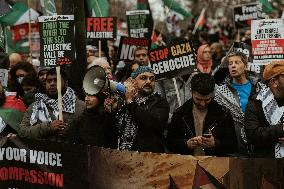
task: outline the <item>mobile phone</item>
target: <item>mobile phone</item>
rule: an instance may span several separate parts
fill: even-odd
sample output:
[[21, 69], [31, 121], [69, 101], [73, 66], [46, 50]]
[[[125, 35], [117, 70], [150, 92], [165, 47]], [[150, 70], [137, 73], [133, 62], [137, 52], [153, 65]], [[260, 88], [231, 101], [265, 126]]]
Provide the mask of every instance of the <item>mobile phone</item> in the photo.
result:
[[202, 136], [206, 138], [210, 138], [212, 135], [213, 134], [206, 133], [205, 132]]

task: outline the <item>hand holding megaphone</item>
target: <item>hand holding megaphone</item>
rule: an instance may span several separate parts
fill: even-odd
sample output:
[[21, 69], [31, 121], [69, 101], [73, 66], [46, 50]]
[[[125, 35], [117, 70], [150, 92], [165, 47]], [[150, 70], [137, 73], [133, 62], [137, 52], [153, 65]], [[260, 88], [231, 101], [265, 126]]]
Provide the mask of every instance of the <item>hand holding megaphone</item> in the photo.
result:
[[125, 89], [126, 87], [125, 98], [127, 104], [128, 104], [132, 102], [133, 102], [134, 98], [138, 95], [138, 89], [137, 84], [135, 80], [131, 78], [128, 78], [124, 83]]
[[111, 96], [107, 98], [106, 98], [104, 102], [104, 108], [106, 112], [111, 113], [111, 112], [116, 111], [117, 107], [117, 101], [118, 101], [116, 96]]

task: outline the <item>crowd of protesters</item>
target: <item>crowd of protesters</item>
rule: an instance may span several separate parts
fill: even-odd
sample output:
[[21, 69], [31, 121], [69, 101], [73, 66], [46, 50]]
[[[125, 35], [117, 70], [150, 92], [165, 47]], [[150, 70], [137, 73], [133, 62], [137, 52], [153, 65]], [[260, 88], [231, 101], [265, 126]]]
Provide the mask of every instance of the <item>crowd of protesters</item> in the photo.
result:
[[[58, 119], [59, 111], [58, 104], [57, 77], [55, 68], [36, 67], [22, 59], [20, 55], [16, 53], [9, 55], [1, 54], [1, 63], [9, 65], [9, 77], [7, 87], [0, 86], [0, 127], [1, 137], [13, 134], [31, 139], [90, 145], [122, 150], [150, 152], [186, 154], [193, 155], [259, 157], [284, 157], [284, 133], [283, 129], [284, 107], [284, 61], [268, 62], [262, 76], [248, 70], [248, 61], [246, 55], [240, 52], [234, 52], [226, 53], [227, 48], [224, 42], [226, 37], [230, 38], [231, 33], [225, 32], [231, 27], [225, 27], [220, 34], [220, 41], [208, 41], [207, 32], [200, 32], [197, 49], [197, 72], [175, 77], [179, 97], [178, 101], [174, 80], [168, 79], [156, 81], [154, 72], [150, 67], [147, 47], [136, 47], [133, 61], [119, 61], [117, 57], [117, 48], [111, 40], [105, 47], [100, 50], [93, 44], [86, 47], [87, 64], [86, 71], [94, 66], [101, 66], [106, 73], [107, 79], [123, 83], [125, 87], [125, 94], [121, 94], [101, 92], [95, 95], [86, 94], [85, 99], [78, 99], [75, 91], [70, 87], [65, 69], [61, 69], [61, 81], [63, 120]], [[157, 31], [159, 40], [152, 44], [152, 49], [168, 44], [161, 33]], [[250, 44], [250, 30], [246, 30], [242, 39], [246, 43]], [[228, 62], [224, 69], [219, 67], [224, 61]], [[184, 34], [184, 38], [190, 37]]]

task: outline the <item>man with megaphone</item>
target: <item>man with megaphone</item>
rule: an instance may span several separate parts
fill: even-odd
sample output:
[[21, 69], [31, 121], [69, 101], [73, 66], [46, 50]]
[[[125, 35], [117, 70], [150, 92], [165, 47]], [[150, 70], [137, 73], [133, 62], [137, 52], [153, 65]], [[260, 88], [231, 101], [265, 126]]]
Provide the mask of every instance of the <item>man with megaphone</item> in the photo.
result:
[[120, 98], [118, 102], [112, 98], [107, 98], [105, 101], [106, 110], [116, 113], [116, 118], [118, 129], [118, 149], [123, 150], [127, 150], [151, 152], [164, 152], [164, 130], [167, 123], [169, 112], [169, 106], [167, 101], [154, 92], [155, 82], [155, 76], [153, 70], [147, 66], [141, 66], [132, 72], [131, 77], [124, 84], [126, 89], [124, 98], [120, 104]]

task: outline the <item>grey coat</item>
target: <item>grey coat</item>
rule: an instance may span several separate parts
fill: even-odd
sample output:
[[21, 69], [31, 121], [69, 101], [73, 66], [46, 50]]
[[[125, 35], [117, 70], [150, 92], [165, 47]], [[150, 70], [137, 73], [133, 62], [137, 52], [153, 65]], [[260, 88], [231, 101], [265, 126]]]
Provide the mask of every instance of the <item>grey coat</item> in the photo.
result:
[[[42, 122], [38, 121], [37, 123], [32, 126], [30, 124], [30, 119], [32, 114], [33, 102], [29, 107], [25, 113], [22, 121], [19, 127], [19, 133], [20, 137], [24, 137], [34, 139], [39, 139], [37, 140], [44, 139], [59, 142], [64, 142], [66, 141], [66, 137], [57, 135], [51, 128], [50, 126], [50, 122]], [[63, 112], [63, 116], [64, 122], [68, 123], [69, 127], [72, 127], [73, 124], [79, 120], [79, 118], [82, 114], [85, 108], [85, 104], [83, 101], [76, 99], [75, 106], [75, 112], [74, 114]], [[50, 115], [54, 115], [52, 113], [52, 109], [48, 107], [49, 113]], [[55, 117], [51, 117], [52, 120], [55, 120]]]

